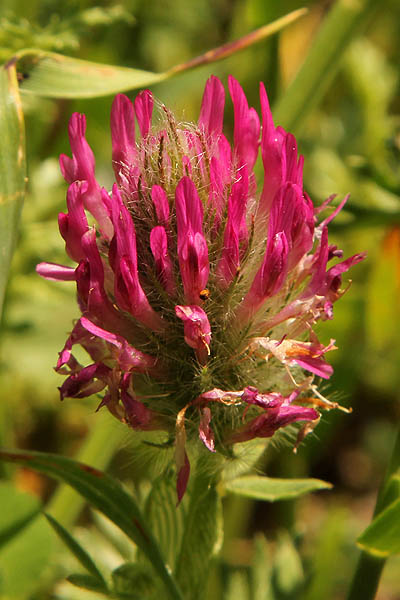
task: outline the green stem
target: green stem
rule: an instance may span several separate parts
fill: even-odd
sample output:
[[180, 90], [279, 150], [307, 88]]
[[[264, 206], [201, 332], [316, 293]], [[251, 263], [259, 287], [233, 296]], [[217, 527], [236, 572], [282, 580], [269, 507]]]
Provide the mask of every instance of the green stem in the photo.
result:
[[386, 559], [376, 557], [362, 550], [347, 600], [374, 600], [378, 587], [382, 571], [386, 561]]
[[[373, 600], [376, 594], [383, 568], [387, 559], [374, 556], [365, 551], [361, 551], [359, 559], [350, 589], [347, 600]], [[392, 474], [397, 471], [400, 465], [400, 429], [399, 429], [395, 443], [391, 459], [383, 482], [379, 491], [373, 517], [375, 517], [384, 510], [390, 501], [387, 494], [389, 481]]]
[[323, 23], [304, 62], [293, 81], [273, 110], [274, 118], [276, 123], [297, 134], [306, 121], [305, 117], [319, 102], [329, 87], [340, 66], [340, 60], [350, 43], [374, 8], [381, 7], [385, 3], [378, 3], [374, 0], [338, 0], [330, 11]]

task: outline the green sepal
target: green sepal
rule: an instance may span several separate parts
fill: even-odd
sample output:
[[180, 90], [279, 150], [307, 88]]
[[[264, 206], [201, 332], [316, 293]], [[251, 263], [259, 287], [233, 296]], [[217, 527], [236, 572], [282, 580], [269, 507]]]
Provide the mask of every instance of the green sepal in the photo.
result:
[[273, 478], [262, 476], [254, 476], [250, 475], [231, 480], [225, 484], [225, 490], [232, 493], [257, 500], [263, 500], [271, 502], [276, 501], [292, 499], [307, 493], [332, 488], [332, 484], [318, 479], [287, 479]]

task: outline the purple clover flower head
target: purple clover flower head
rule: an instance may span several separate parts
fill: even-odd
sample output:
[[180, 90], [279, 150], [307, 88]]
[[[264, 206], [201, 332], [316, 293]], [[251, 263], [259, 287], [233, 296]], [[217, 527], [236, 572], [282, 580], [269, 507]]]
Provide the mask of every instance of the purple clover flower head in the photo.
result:
[[[254, 108], [249, 107], [243, 90], [233, 77], [229, 77], [229, 89], [234, 111], [233, 144], [223, 134], [225, 90], [218, 78], [212, 76], [206, 84], [198, 124], [181, 124], [165, 106], [159, 106], [158, 126], [153, 125], [154, 98], [148, 89], [137, 96], [133, 104], [123, 95], [116, 96], [111, 109], [112, 164], [116, 181], [110, 193], [96, 181], [94, 155], [85, 137], [86, 116], [74, 113], [68, 126], [72, 157], [60, 157], [61, 170], [68, 184], [67, 213], [59, 214], [59, 229], [74, 267], [43, 263], [36, 268], [40, 275], [50, 280], [75, 281], [80, 316], [60, 353], [55, 370], [67, 377], [60, 388], [61, 399], [103, 393], [99, 407], [105, 407], [117, 418], [135, 430], [161, 430], [175, 440], [178, 501], [185, 492], [190, 472], [187, 445], [198, 438], [210, 452], [224, 451], [234, 443], [273, 436], [280, 428], [302, 421], [298, 441], [318, 422], [321, 409], [335, 406], [319, 394], [314, 378], [330, 378], [333, 368], [325, 361], [325, 353], [335, 348], [333, 340], [325, 347], [312, 331], [316, 321], [333, 318], [333, 303], [342, 296], [342, 276], [365, 256], [361, 253], [344, 260], [342, 251], [328, 243], [328, 226], [347, 199], [322, 221], [317, 215], [328, 207], [332, 197], [317, 209], [302, 187], [303, 157], [299, 156], [295, 138], [273, 122], [265, 87], [260, 85], [261, 122]], [[88, 353], [88, 365], [80, 364], [72, 352], [78, 344]], [[260, 150], [264, 171], [263, 181], [258, 181], [253, 170]], [[86, 214], [90, 213], [95, 224], [89, 226]]]

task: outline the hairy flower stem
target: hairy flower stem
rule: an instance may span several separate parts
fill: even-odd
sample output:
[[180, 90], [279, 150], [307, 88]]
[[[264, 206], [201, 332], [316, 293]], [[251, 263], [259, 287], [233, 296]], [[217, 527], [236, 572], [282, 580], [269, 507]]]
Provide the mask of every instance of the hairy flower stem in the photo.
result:
[[[347, 599], [348, 600], [374, 600], [379, 584], [381, 575], [386, 562], [386, 558], [378, 557], [371, 554], [362, 550], [359, 559]], [[387, 495], [388, 484], [392, 475], [399, 469], [400, 463], [400, 428], [399, 428], [391, 457], [384, 480], [378, 493], [377, 500], [373, 516], [374, 518], [385, 509], [390, 501]]]
[[204, 597], [212, 557], [219, 552], [222, 542], [222, 511], [221, 500], [217, 487], [221, 476], [222, 458], [216, 454], [208, 455], [203, 451], [197, 460], [190, 488], [190, 493], [181, 545], [177, 560], [175, 578], [186, 600], [199, 600]]

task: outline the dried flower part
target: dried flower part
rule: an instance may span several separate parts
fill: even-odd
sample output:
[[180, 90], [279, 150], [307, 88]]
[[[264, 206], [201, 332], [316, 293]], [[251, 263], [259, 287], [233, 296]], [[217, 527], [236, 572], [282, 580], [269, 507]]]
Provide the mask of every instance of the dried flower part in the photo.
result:
[[[343, 260], [343, 252], [328, 243], [328, 226], [347, 200], [318, 224], [318, 214], [329, 206], [333, 196], [317, 209], [302, 187], [303, 158], [298, 155], [295, 137], [274, 124], [264, 86], [260, 85], [261, 121], [233, 76], [228, 82], [234, 113], [233, 145], [223, 134], [225, 90], [218, 78], [212, 76], [206, 84], [198, 124], [179, 123], [165, 106], [158, 106], [158, 126], [153, 125], [154, 96], [147, 90], [139, 94], [133, 104], [123, 95], [116, 96], [111, 109], [112, 161], [116, 182], [109, 194], [96, 181], [94, 155], [85, 138], [86, 116], [73, 114], [69, 128], [72, 157], [60, 156], [61, 171], [69, 184], [66, 213], [59, 214], [59, 227], [69, 257], [78, 264], [73, 268], [44, 262], [37, 266], [38, 273], [49, 280], [75, 281], [81, 314], [60, 354], [56, 370], [67, 377], [60, 389], [61, 397], [84, 397], [106, 390], [100, 404], [133, 429], [158, 429], [175, 436], [178, 502], [183, 497], [190, 473], [186, 444], [197, 435], [209, 451], [225, 450], [227, 446], [259, 437], [267, 438], [290, 423], [303, 422], [297, 443], [318, 423], [320, 409], [335, 406], [320, 395], [312, 378], [316, 376], [328, 379], [333, 372], [324, 355], [335, 346], [321, 344], [312, 329], [316, 321], [333, 318], [333, 304], [344, 292], [341, 288], [342, 274], [365, 257], [362, 253]], [[81, 365], [72, 353], [75, 345], [83, 346], [90, 358], [89, 365]], [[253, 170], [260, 149], [264, 170], [263, 182], [258, 182]], [[90, 212], [96, 224], [89, 226], [86, 214]]]

